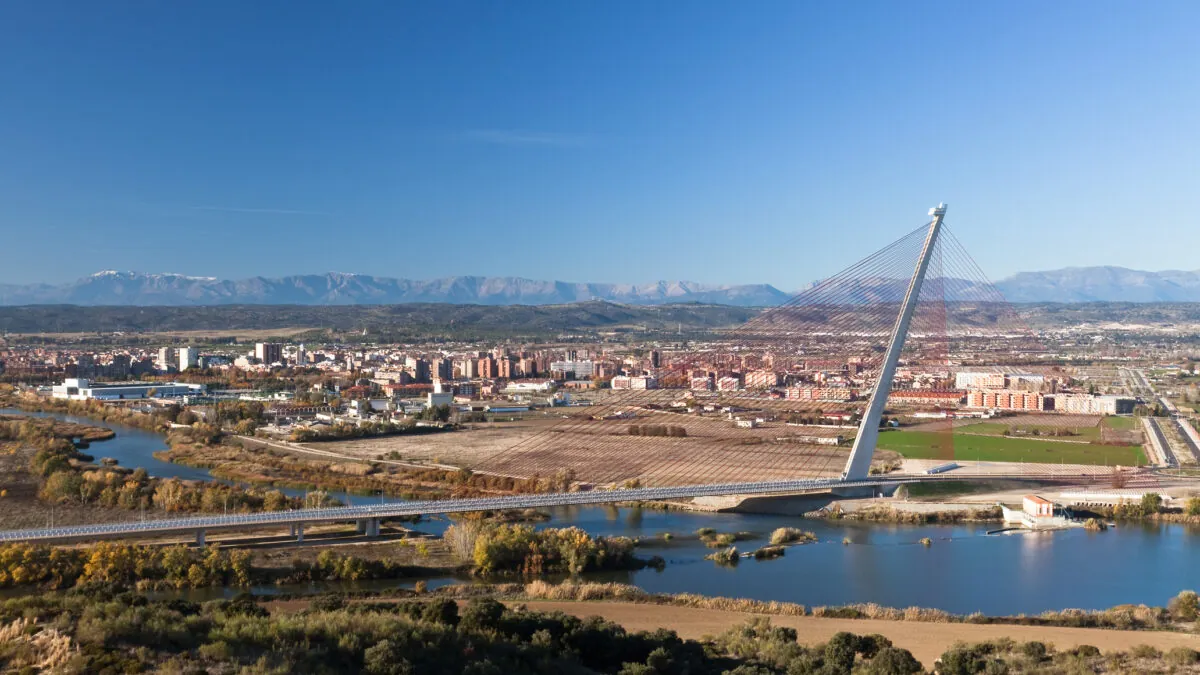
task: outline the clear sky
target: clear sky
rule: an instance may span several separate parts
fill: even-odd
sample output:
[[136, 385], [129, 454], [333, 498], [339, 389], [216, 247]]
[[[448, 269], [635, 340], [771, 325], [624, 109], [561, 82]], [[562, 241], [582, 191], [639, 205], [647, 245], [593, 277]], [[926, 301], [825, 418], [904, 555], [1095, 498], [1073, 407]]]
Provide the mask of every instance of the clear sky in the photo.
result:
[[825, 2], [575, 1], [486, 2], [5, 0], [0, 9], [0, 283], [60, 282], [110, 268], [226, 277], [340, 271], [420, 278], [465, 274], [618, 282], [682, 279], [719, 283], [767, 282], [788, 290], [831, 273], [918, 226], [939, 199], [950, 203], [947, 221], [990, 277], [1074, 265], [1112, 264], [1144, 269], [1200, 268], [1200, 2], [1186, 1]]

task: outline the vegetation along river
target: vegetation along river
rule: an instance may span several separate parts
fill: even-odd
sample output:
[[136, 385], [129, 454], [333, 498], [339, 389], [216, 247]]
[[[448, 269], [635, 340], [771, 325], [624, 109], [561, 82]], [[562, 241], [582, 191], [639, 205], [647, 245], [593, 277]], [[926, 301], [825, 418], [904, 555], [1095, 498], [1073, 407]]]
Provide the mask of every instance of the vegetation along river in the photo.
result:
[[[1124, 603], [1163, 605], [1180, 590], [1200, 588], [1200, 529], [1170, 524], [1128, 524], [1103, 532], [1078, 530], [1033, 534], [987, 535], [988, 525], [939, 525], [921, 526], [812, 520], [789, 516], [698, 513], [598, 506], [554, 509], [553, 518], [537, 527], [577, 526], [593, 534], [642, 538], [642, 556], [659, 555], [667, 560], [666, 569], [589, 575], [592, 580], [631, 583], [652, 592], [691, 593], [796, 602], [812, 606], [867, 602], [896, 607], [934, 607], [957, 613], [1030, 614], [1066, 608], [1101, 609]], [[128, 467], [144, 467], [154, 476], [207, 479], [208, 471], [155, 460], [153, 453], [166, 447], [162, 436], [142, 430], [59, 414], [38, 414], [73, 422], [111, 426], [118, 436], [92, 445], [88, 452], [98, 457], [111, 457]], [[743, 560], [735, 567], [721, 567], [703, 558], [711, 551], [692, 534], [700, 528], [752, 534], [735, 545], [744, 552], [764, 545], [771, 531], [784, 525], [814, 531], [819, 542], [790, 548], [784, 557], [768, 561]], [[287, 588], [255, 589], [261, 591], [385, 588], [412, 584], [411, 580], [346, 583], [313, 589]], [[447, 519], [437, 518], [417, 524], [417, 529], [437, 534], [447, 526]], [[194, 597], [231, 592], [217, 589], [188, 592]], [[466, 581], [444, 578], [428, 580], [430, 586]], [[933, 539], [930, 547], [917, 543], [924, 537]], [[2, 409], [5, 414], [36, 414]]]

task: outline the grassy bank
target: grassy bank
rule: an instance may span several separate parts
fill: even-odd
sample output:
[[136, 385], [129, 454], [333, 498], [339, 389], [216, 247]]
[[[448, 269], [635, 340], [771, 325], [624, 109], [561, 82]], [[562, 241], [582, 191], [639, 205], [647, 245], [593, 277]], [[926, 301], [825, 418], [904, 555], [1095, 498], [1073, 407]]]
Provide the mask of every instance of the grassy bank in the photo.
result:
[[913, 524], [949, 524], [971, 522], [997, 522], [1003, 519], [1001, 508], [996, 506], [962, 510], [914, 511], [900, 509], [888, 504], [877, 504], [853, 511], [845, 511], [839, 507], [820, 513], [820, 517], [838, 520], [854, 520], [870, 522]]
[[1194, 592], [1184, 591], [1171, 600], [1166, 607], [1151, 607], [1144, 605], [1123, 605], [1104, 610], [1068, 610], [1045, 612], [1035, 616], [986, 616], [980, 613], [959, 615], [928, 607], [890, 608], [871, 603], [809, 607], [793, 603], [704, 596], [693, 594], [654, 594], [634, 586], [612, 583], [566, 582], [557, 585], [538, 580], [528, 584], [513, 597], [548, 600], [591, 601], [606, 600], [710, 609], [772, 615], [942, 623], [1000, 624], [1081, 628], [1105, 628], [1123, 630], [1167, 630], [1193, 632], [1200, 615], [1200, 605]]

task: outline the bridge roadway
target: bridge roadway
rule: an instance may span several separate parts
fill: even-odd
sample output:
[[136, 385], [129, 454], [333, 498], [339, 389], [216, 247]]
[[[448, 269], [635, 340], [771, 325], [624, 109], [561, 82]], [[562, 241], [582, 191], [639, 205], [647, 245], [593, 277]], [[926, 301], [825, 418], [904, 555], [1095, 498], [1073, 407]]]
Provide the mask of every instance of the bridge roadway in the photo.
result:
[[1019, 474], [958, 474], [951, 472], [937, 475], [916, 474], [883, 476], [849, 481], [831, 478], [605, 490], [541, 494], [526, 494], [498, 497], [421, 501], [215, 516], [203, 516], [0, 531], [0, 542], [39, 542], [121, 538], [133, 536], [157, 536], [195, 532], [198, 544], [203, 544], [205, 531], [287, 526], [302, 540], [304, 524], [356, 521], [367, 536], [378, 534], [380, 520], [399, 517], [485, 511], [675, 499], [708, 496], [741, 495], [781, 495], [813, 491], [862, 489], [916, 482], [974, 479], [1052, 480], [1066, 476]]

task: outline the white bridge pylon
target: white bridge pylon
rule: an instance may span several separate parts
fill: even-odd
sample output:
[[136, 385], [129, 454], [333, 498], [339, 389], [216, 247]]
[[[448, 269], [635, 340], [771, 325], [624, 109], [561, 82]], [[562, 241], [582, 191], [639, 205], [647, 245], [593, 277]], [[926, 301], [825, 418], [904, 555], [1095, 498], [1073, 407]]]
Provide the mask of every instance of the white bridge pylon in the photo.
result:
[[903, 346], [918, 303], [922, 285], [939, 235], [947, 206], [944, 202], [928, 211], [932, 217], [922, 250], [899, 311], [881, 367], [876, 384], [861, 421], [851, 453], [841, 477], [848, 482], [867, 478], [878, 440], [880, 423], [887, 401]]

